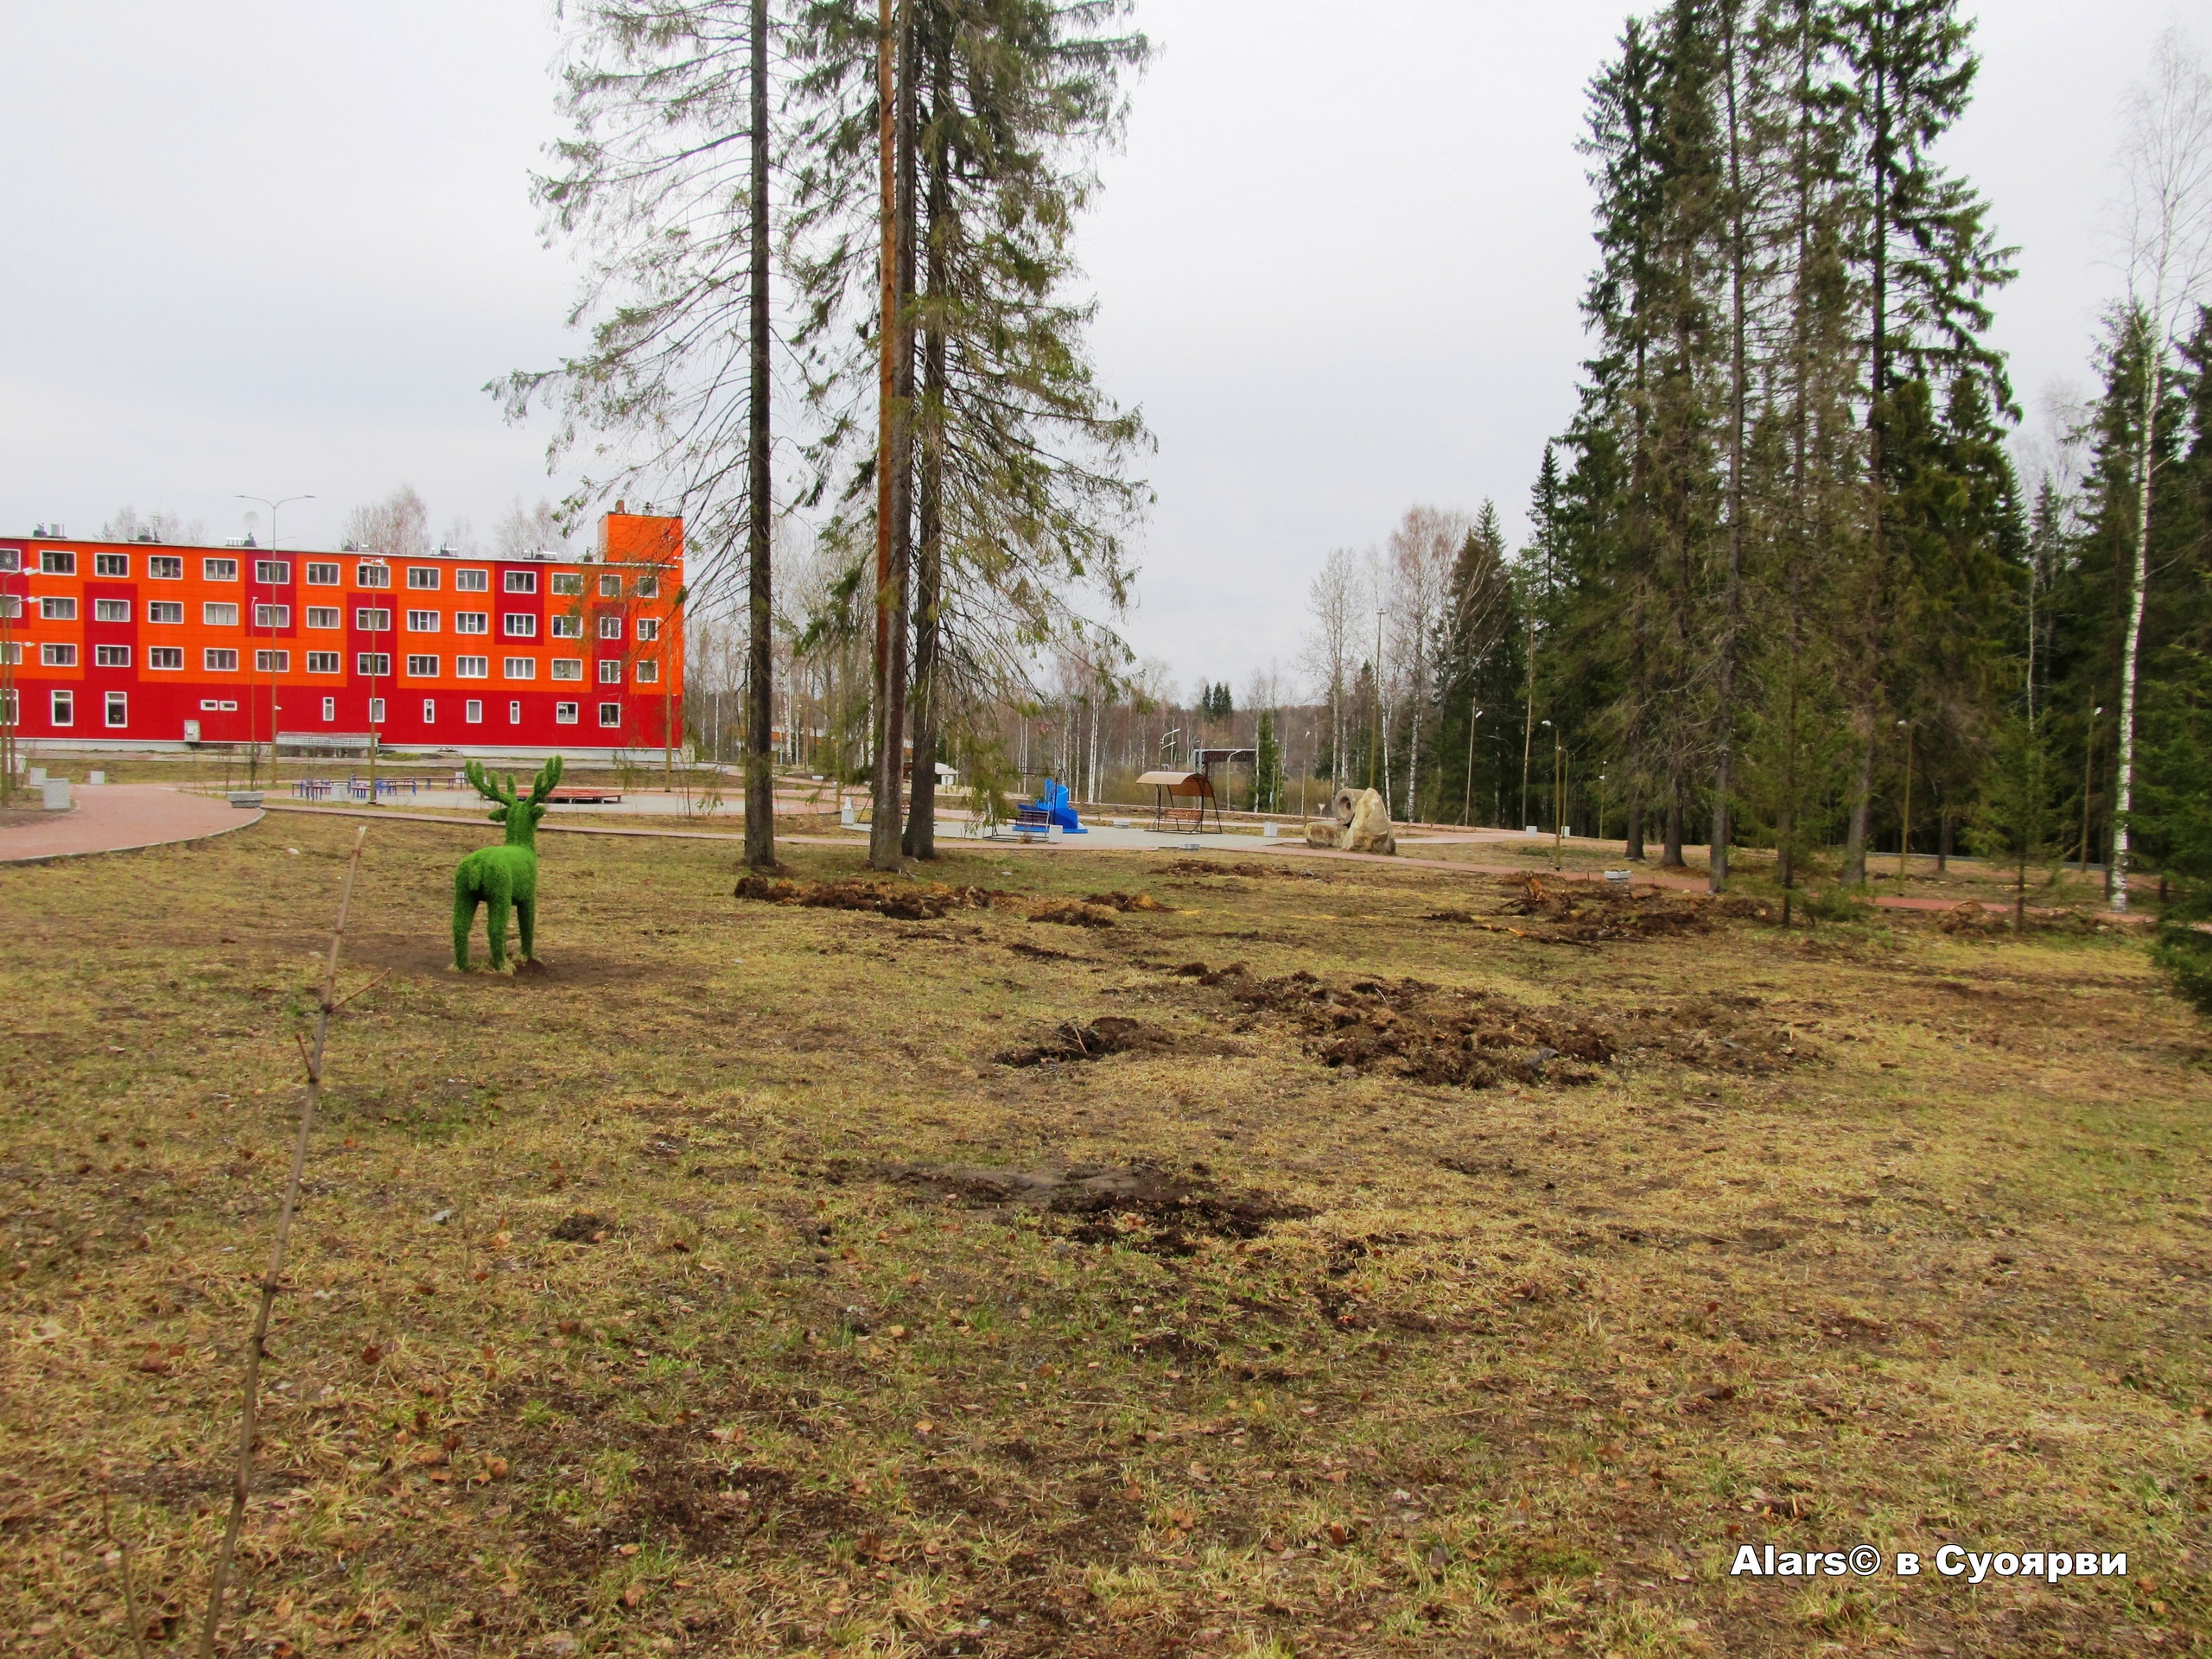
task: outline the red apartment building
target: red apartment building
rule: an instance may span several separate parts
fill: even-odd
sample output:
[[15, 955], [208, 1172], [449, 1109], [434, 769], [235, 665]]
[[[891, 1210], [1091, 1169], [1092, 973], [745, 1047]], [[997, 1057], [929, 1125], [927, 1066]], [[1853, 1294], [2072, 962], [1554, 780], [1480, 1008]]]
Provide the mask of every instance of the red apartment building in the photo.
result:
[[0, 537], [0, 723], [14, 722], [16, 739], [85, 749], [169, 749], [267, 741], [302, 748], [384, 747], [504, 756], [558, 752], [575, 758], [658, 748], [682, 733], [683, 549], [681, 518], [623, 512], [617, 504], [589, 553], [499, 560], [442, 551], [420, 556], [75, 540], [55, 537]]

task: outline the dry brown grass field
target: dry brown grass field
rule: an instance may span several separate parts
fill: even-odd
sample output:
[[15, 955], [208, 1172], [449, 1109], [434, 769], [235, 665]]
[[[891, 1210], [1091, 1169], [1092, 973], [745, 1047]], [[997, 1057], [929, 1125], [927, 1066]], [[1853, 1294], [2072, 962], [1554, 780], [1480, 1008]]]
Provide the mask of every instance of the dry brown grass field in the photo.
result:
[[[893, 877], [881, 910], [797, 903], [856, 873], [856, 850], [791, 849], [791, 886], [740, 898], [728, 843], [546, 836], [538, 973], [448, 972], [451, 868], [488, 827], [391, 823], [371, 829], [340, 992], [329, 1078], [264, 1387], [269, 1411], [223, 1652], [245, 1656], [801, 1654], [859, 1656], [2108, 1654], [2202, 1652], [2208, 1624], [2208, 1033], [2122, 934], [1952, 935], [1909, 915], [1796, 931], [1679, 899], [1629, 898], [1588, 925], [1552, 925], [1496, 877], [1372, 862], [957, 849], [919, 880]], [[148, 1655], [191, 1649], [223, 1519], [244, 1342], [278, 1206], [316, 978], [353, 823], [276, 814], [205, 846], [0, 872], [0, 1200], [6, 1219], [0, 1420], [0, 1643], [11, 1653], [130, 1656], [124, 1545]], [[1947, 1541], [1976, 1551], [2126, 1550], [2126, 1577], [1971, 1584], [1932, 1568]], [[1922, 1577], [1732, 1577], [1740, 1545], [1920, 1552]]]

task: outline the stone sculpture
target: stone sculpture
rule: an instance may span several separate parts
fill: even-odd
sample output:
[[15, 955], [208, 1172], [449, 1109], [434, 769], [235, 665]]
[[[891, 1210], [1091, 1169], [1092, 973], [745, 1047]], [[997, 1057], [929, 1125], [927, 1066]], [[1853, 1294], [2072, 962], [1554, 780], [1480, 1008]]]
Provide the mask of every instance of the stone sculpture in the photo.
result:
[[1392, 821], [1382, 796], [1376, 790], [1338, 790], [1332, 802], [1332, 817], [1308, 822], [1306, 835], [1309, 844], [1318, 847], [1392, 855], [1396, 850]]

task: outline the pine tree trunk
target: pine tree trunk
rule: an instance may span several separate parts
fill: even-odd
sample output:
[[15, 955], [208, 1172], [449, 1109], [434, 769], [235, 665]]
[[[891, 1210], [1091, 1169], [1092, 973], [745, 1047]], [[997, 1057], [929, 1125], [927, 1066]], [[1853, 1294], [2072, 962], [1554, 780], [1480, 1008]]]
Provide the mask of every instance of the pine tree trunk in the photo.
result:
[[1624, 849], [1624, 860], [1635, 862], [1643, 861], [1646, 856], [1643, 836], [1643, 812], [1640, 782], [1632, 782], [1627, 801]]
[[1668, 793], [1664, 822], [1664, 842], [1661, 863], [1662, 868], [1675, 869], [1687, 868], [1682, 850], [1683, 807], [1679, 776], [1670, 775], [1668, 780]]
[[901, 242], [899, 213], [897, 31], [893, 0], [879, 0], [877, 64], [880, 217], [879, 276], [879, 425], [877, 454], [876, 510], [874, 707], [873, 710], [872, 803], [868, 863], [879, 871], [898, 868], [900, 843], [900, 755], [903, 734], [899, 682], [902, 640], [895, 619], [897, 473], [899, 419], [898, 398]]
[[748, 867], [768, 869], [776, 864], [773, 825], [774, 771], [772, 747], [773, 670], [771, 545], [769, 226], [768, 35], [766, 0], [752, 0], [750, 81], [750, 238], [747, 581], [747, 715], [744, 856]]

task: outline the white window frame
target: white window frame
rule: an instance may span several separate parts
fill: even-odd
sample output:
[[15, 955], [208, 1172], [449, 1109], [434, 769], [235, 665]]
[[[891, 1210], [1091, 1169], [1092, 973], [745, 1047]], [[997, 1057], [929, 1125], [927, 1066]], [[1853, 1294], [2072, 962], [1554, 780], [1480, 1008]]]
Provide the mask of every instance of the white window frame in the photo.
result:
[[336, 697], [330, 696], [324, 696], [321, 700], [321, 718], [326, 721], [334, 721], [336, 717]]
[[580, 724], [579, 712], [581, 704], [574, 702], [556, 702], [555, 710], [556, 724]]
[[598, 619], [597, 637], [603, 640], [620, 640], [623, 637], [623, 619], [619, 615], [603, 615]]
[[310, 606], [306, 608], [304, 615], [305, 626], [312, 630], [340, 630], [343, 625], [342, 607]]
[[129, 622], [130, 619], [130, 603], [127, 600], [98, 597], [93, 601], [94, 612], [92, 620], [97, 622]]
[[423, 704], [423, 721], [426, 724], [435, 723], [435, 703], [434, 699], [425, 698]]
[[388, 590], [391, 587], [391, 568], [388, 564], [374, 560], [364, 559], [357, 563], [355, 572], [355, 585], [356, 588]]
[[304, 585], [324, 586], [339, 586], [341, 581], [341, 568], [334, 562], [309, 562], [304, 568]]
[[391, 632], [391, 613], [389, 608], [356, 607], [354, 626], [357, 631], [373, 632]]
[[291, 582], [291, 567], [289, 560], [258, 560], [255, 562], [254, 583], [264, 586], [289, 586]]
[[389, 652], [365, 652], [357, 653], [356, 672], [358, 677], [370, 679], [391, 677], [391, 658]]
[[454, 590], [458, 592], [484, 593], [489, 590], [488, 570], [474, 569], [461, 569], [455, 570]]
[[520, 724], [522, 717], [522, 705], [518, 700], [510, 700], [508, 706], [510, 724]]
[[583, 660], [579, 658], [557, 658], [551, 659], [551, 678], [556, 680], [582, 682], [583, 678]]
[[77, 645], [72, 642], [47, 642], [41, 645], [40, 667], [74, 668], [77, 664]]
[[537, 658], [525, 657], [509, 657], [503, 659], [503, 677], [511, 680], [530, 680], [536, 678]]
[[464, 723], [482, 723], [484, 716], [484, 704], [482, 699], [467, 699], [464, 704]]
[[556, 639], [579, 639], [582, 638], [582, 616], [571, 613], [556, 613], [549, 618], [549, 636]]
[[306, 671], [311, 674], [339, 674], [343, 672], [342, 652], [332, 651], [309, 651], [306, 657]]
[[655, 641], [659, 638], [659, 620], [653, 618], [641, 618], [637, 620], [635, 636], [639, 642], [645, 643]]
[[385, 722], [386, 712], [385, 699], [380, 696], [373, 696], [369, 699], [369, 721], [372, 726], [380, 726]]
[[[238, 672], [238, 651], [234, 648], [205, 647], [203, 651], [203, 672]], [[219, 660], [226, 658], [228, 662]]]
[[620, 724], [622, 705], [619, 702], [601, 702], [598, 705], [598, 724], [601, 728], [618, 728]]
[[131, 646], [128, 645], [96, 644], [94, 647], [94, 666], [105, 668], [129, 668], [131, 664]]
[[205, 557], [202, 562], [203, 567], [202, 579], [210, 582], [235, 582], [238, 580], [239, 562], [234, 558]]
[[254, 626], [260, 628], [283, 629], [290, 627], [290, 606], [287, 604], [257, 603], [254, 607]]
[[658, 659], [640, 659], [633, 664], [633, 682], [641, 684], [658, 684]]
[[441, 586], [439, 568], [409, 565], [406, 571], [408, 589], [414, 591], [436, 591]]
[[461, 611], [453, 613], [456, 633], [479, 635], [489, 635], [489, 613]]
[[537, 618], [534, 613], [503, 613], [503, 637], [512, 639], [536, 639], [537, 635]]
[[621, 595], [621, 576], [616, 573], [604, 573], [599, 578], [599, 594], [601, 597], [619, 599]]
[[181, 671], [185, 666], [184, 648], [178, 646], [150, 646], [148, 652], [147, 669], [152, 671]]
[[184, 575], [182, 556], [149, 556], [146, 576], [151, 580], [182, 580]]
[[236, 602], [203, 601], [203, 626], [218, 627], [233, 627], [238, 626], [239, 607]]
[[77, 574], [76, 555], [73, 551], [56, 549], [40, 550], [38, 569], [42, 575], [73, 575]]
[[406, 677], [412, 678], [435, 678], [439, 677], [439, 659], [436, 655], [425, 653], [410, 653], [406, 656]]
[[182, 601], [149, 601], [147, 604], [146, 622], [151, 626], [182, 626], [185, 620], [185, 607]]
[[104, 723], [107, 728], [125, 728], [129, 722], [127, 693], [111, 690], [105, 692], [104, 697]]
[[39, 601], [41, 621], [75, 621], [78, 617], [78, 605], [75, 596], [56, 595], [41, 596]]
[[602, 659], [598, 662], [597, 672], [599, 683], [618, 685], [622, 682], [622, 665], [620, 659]]
[[49, 706], [49, 723], [58, 727], [73, 725], [74, 693], [72, 689], [55, 689], [50, 693]]
[[454, 671], [456, 677], [487, 678], [489, 675], [489, 657], [462, 655], [455, 658]]
[[286, 650], [257, 649], [255, 655], [255, 672], [264, 674], [283, 674], [289, 672], [289, 652]]
[[130, 574], [128, 555], [124, 553], [100, 552], [94, 555], [94, 574], [96, 577], [104, 578], [127, 579]]
[[433, 633], [441, 632], [442, 616], [438, 611], [410, 609], [406, 613], [406, 632], [421, 633]]
[[508, 570], [503, 573], [502, 592], [510, 594], [534, 594], [538, 591], [537, 572], [528, 570]]

